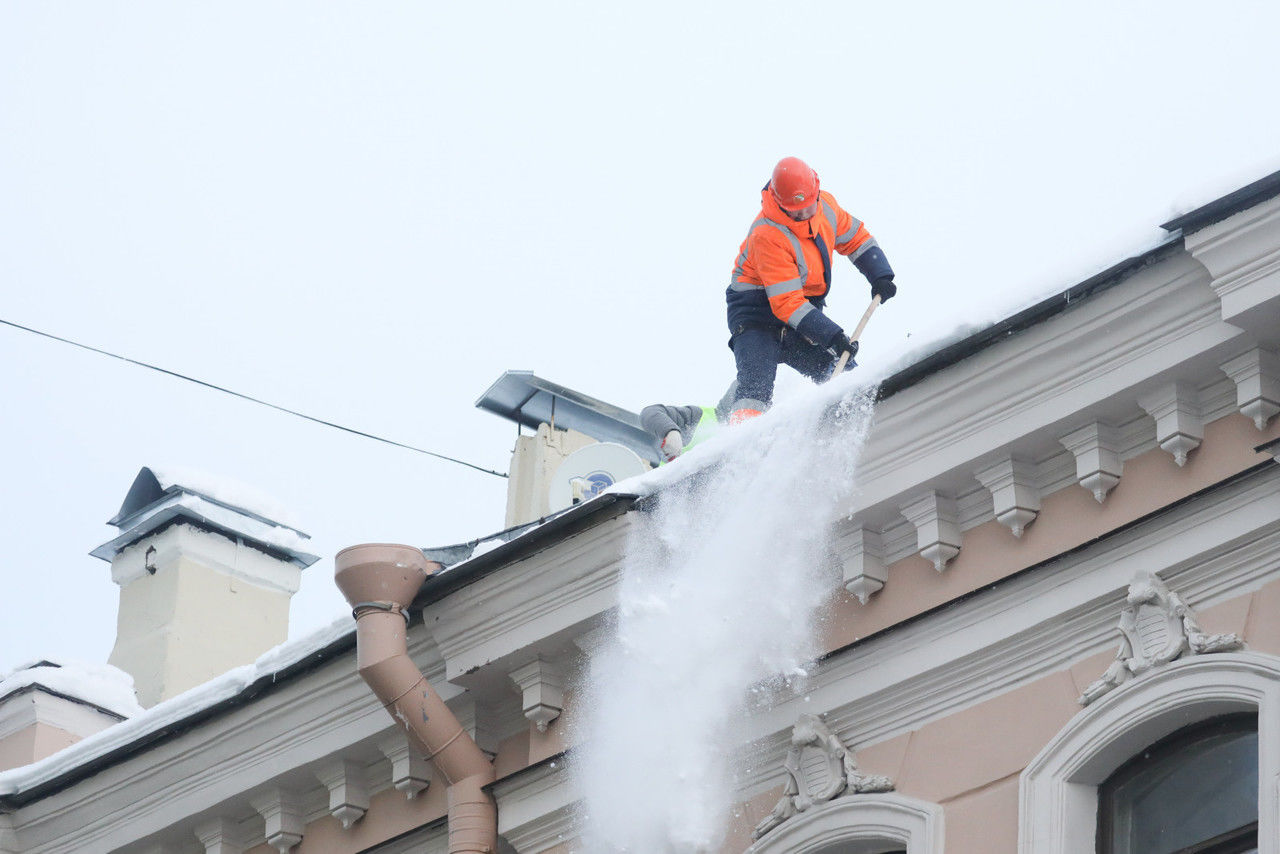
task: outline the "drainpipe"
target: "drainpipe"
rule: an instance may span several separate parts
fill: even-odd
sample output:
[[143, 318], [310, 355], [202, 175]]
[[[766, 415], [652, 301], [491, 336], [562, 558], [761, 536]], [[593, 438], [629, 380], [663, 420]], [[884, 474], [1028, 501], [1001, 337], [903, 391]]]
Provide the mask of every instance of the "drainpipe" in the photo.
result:
[[407, 732], [413, 746], [433, 762], [448, 786], [449, 854], [497, 854], [497, 810], [495, 800], [482, 788], [496, 778], [489, 757], [477, 746], [407, 654], [407, 609], [424, 580], [442, 566], [425, 558], [417, 547], [387, 544], [363, 544], [344, 549], [335, 556], [335, 582], [352, 606], [357, 625], [357, 670], [393, 717]]

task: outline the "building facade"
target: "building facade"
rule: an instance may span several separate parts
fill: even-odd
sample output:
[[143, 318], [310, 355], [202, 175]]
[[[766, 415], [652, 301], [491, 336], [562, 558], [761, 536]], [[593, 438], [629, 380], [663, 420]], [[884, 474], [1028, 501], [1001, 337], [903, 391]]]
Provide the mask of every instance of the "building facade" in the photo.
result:
[[[1280, 853], [1280, 412], [1280, 173], [1167, 224], [1166, 242], [894, 374], [882, 386], [854, 500], [837, 514], [837, 561], [818, 659], [803, 696], [785, 697], [750, 714], [752, 772], [742, 777], [723, 852], [834, 854], [1066, 854], [1168, 851]], [[165, 701], [40, 760], [0, 774], [0, 852], [121, 852], [127, 854], [479, 851], [460, 829], [459, 791], [493, 806], [493, 851], [564, 854], [579, 850], [574, 774], [575, 686], [606, 633], [627, 537], [647, 502], [617, 490], [573, 507], [497, 546], [444, 568], [423, 559], [407, 575], [405, 601], [361, 592], [355, 609], [385, 625], [460, 728], [443, 743], [391, 717], [363, 678], [385, 662], [347, 620], [305, 643], [278, 648], [238, 674]], [[488, 765], [479, 773], [449, 771], [451, 744], [471, 744]], [[139, 555], [147, 578], [146, 537], [175, 536], [170, 526], [117, 545]], [[382, 552], [339, 565], [398, 565]], [[267, 542], [282, 567], [304, 553]], [[228, 536], [208, 518], [196, 528], [206, 537]]]

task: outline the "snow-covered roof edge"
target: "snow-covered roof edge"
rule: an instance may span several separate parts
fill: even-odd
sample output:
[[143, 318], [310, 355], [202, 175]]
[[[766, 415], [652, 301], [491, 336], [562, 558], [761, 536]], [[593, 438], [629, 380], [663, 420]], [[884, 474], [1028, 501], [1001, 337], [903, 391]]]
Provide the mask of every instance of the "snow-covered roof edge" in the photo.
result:
[[43, 689], [49, 693], [92, 707], [119, 718], [131, 718], [145, 711], [136, 701], [132, 676], [109, 664], [97, 664], [68, 660], [40, 660], [17, 668], [0, 679], [0, 702], [18, 692], [35, 688]]
[[354, 648], [355, 628], [352, 616], [346, 614], [329, 625], [299, 639], [278, 646], [260, 656], [253, 664], [242, 666], [105, 729], [35, 763], [0, 773], [0, 805], [20, 806], [58, 790], [168, 738], [173, 737], [222, 712], [248, 702], [263, 693], [281, 685]]

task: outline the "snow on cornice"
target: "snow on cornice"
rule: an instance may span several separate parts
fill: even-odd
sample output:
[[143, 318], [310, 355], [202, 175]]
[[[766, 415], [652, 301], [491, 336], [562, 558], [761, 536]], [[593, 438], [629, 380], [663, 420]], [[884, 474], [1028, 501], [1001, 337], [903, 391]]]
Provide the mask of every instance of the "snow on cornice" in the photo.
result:
[[76, 772], [112, 756], [150, 743], [151, 738], [181, 731], [203, 715], [221, 704], [232, 701], [260, 682], [274, 683], [282, 674], [343, 639], [350, 638], [354, 647], [354, 621], [348, 613], [329, 625], [295, 641], [288, 642], [266, 652], [252, 664], [238, 667], [212, 680], [136, 714], [37, 762], [0, 773], [0, 798], [11, 798], [33, 789], [56, 783], [61, 778], [69, 776], [75, 779]]
[[145, 711], [136, 701], [132, 676], [109, 664], [98, 664], [69, 660], [42, 660], [21, 666], [0, 679], [0, 700], [29, 687], [38, 687], [66, 698], [92, 706], [122, 718], [132, 718]]

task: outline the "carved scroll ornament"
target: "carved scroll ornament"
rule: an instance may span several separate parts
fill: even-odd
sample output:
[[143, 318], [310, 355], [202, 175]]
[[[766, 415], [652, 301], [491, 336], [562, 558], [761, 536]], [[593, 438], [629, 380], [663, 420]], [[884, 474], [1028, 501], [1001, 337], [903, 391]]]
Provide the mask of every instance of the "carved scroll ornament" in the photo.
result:
[[1162, 666], [1186, 654], [1203, 654], [1235, 650], [1244, 645], [1236, 634], [1207, 634], [1200, 627], [1191, 609], [1156, 576], [1147, 572], [1139, 572], [1130, 585], [1119, 623], [1122, 640], [1115, 659], [1101, 678], [1088, 686], [1078, 700], [1081, 705], [1087, 705], [1130, 679], [1155, 667]]
[[842, 795], [891, 791], [894, 785], [886, 776], [862, 774], [857, 768], [854, 755], [818, 717], [808, 714], [799, 716], [790, 740], [791, 745], [784, 762], [786, 778], [782, 797], [771, 812], [755, 828], [752, 838], [758, 840], [788, 819], [813, 807]]

